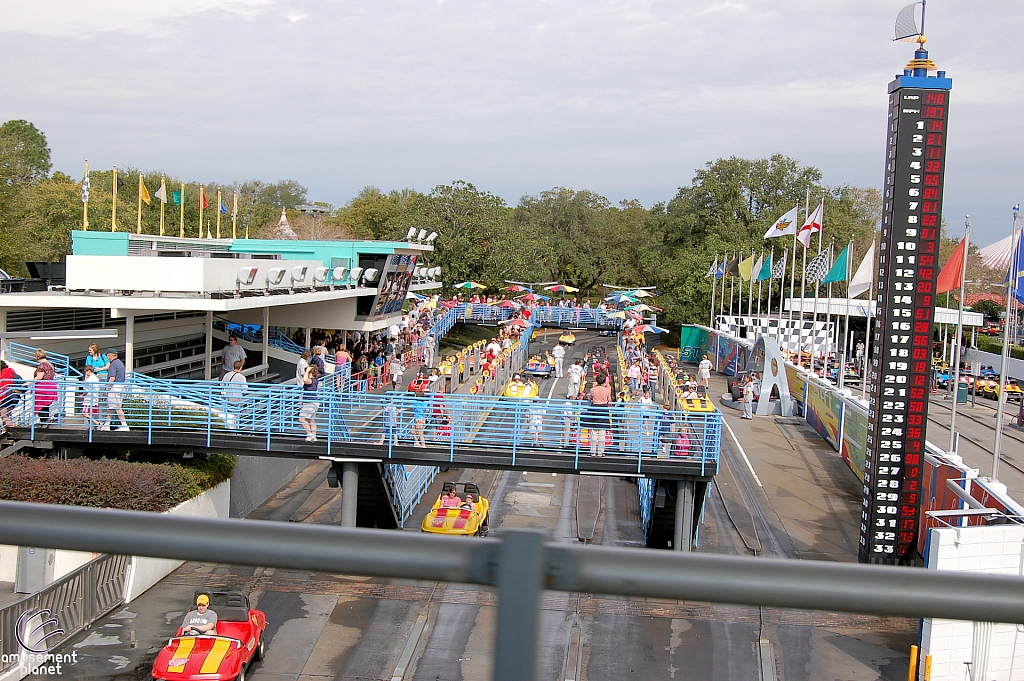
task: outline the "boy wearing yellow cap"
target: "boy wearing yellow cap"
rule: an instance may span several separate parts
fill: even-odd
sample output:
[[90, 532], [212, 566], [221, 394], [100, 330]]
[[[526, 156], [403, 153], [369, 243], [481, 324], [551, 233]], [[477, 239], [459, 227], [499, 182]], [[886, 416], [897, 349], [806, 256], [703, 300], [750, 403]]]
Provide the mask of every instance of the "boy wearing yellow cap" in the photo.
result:
[[217, 616], [215, 612], [209, 609], [209, 597], [204, 594], [200, 594], [196, 599], [196, 610], [191, 610], [186, 614], [181, 626], [183, 635], [195, 634], [196, 633], [203, 634], [216, 633], [216, 628]]

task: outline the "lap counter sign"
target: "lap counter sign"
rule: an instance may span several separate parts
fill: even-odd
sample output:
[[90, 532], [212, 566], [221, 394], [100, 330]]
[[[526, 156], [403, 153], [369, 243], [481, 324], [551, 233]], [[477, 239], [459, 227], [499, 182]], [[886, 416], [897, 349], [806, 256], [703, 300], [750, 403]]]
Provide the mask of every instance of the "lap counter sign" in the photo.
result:
[[859, 552], [859, 562], [908, 565], [916, 562], [922, 497], [921, 484], [929, 394], [928, 386], [937, 274], [939, 270], [939, 239], [945, 163], [946, 125], [952, 81], [942, 71], [929, 75], [935, 68], [922, 44], [904, 72], [889, 84], [888, 132], [881, 244], [875, 299], [878, 307], [870, 339], [872, 345], [867, 444]]

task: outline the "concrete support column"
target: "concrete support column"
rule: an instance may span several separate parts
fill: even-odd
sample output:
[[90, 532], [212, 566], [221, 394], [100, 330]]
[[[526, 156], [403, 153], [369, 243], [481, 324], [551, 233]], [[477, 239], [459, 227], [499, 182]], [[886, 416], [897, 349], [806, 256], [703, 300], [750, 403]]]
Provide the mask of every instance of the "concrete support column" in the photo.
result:
[[675, 521], [673, 544], [673, 550], [689, 552], [691, 548], [691, 537], [694, 513], [694, 480], [678, 480], [676, 492]]
[[311, 349], [311, 340], [310, 336], [311, 332], [311, 328], [307, 326], [304, 330], [304, 346], [306, 350]]
[[352, 463], [342, 463], [342, 506], [341, 525], [344, 527], [356, 527], [356, 522], [358, 499], [358, 464]]
[[126, 341], [124, 361], [126, 373], [132, 373], [134, 370], [134, 337], [135, 333], [134, 324], [134, 313], [129, 313], [125, 315], [126, 323], [126, 332], [125, 339]]
[[270, 330], [269, 321], [270, 317], [269, 312], [269, 307], [263, 307], [262, 326], [263, 331], [262, 336], [262, 363], [269, 364], [268, 360], [269, 358], [269, 334]]
[[213, 312], [207, 310], [205, 320], [205, 349], [204, 380], [212, 380], [212, 370], [211, 366], [212, 362], [213, 332]]

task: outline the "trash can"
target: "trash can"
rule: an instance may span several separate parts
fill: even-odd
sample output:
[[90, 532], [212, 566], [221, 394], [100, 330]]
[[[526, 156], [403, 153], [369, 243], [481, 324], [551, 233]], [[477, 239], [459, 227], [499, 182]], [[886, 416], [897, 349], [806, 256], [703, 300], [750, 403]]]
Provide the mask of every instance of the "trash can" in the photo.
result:
[[966, 404], [968, 400], [968, 383], [965, 381], [959, 381], [958, 385], [956, 402], [959, 404]]

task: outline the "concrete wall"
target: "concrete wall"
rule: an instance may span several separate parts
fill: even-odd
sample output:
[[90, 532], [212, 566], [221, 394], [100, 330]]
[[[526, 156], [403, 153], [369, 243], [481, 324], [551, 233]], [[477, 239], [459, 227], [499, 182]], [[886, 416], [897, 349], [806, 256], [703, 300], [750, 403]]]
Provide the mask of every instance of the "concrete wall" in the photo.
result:
[[[133, 556], [126, 588], [125, 603], [130, 602], [164, 578], [184, 562], [179, 560]], [[230, 479], [200, 495], [181, 504], [168, 512], [169, 515], [189, 517], [220, 518], [228, 519], [232, 485]]]
[[[1024, 632], [1011, 624], [976, 623], [937, 619], [924, 619], [922, 629], [921, 642], [922, 662], [925, 655], [931, 655], [931, 681], [960, 681], [968, 678], [983, 679], [987, 681], [1007, 681], [1024, 678]], [[1003, 526], [932, 528], [929, 537], [927, 568], [934, 570], [950, 570], [1020, 576], [1024, 571], [1024, 526]], [[967, 676], [968, 662], [974, 676]]]
[[235, 518], [246, 516], [296, 476], [311, 461], [269, 457], [249, 456], [237, 454], [237, 461], [231, 480], [230, 517]]

